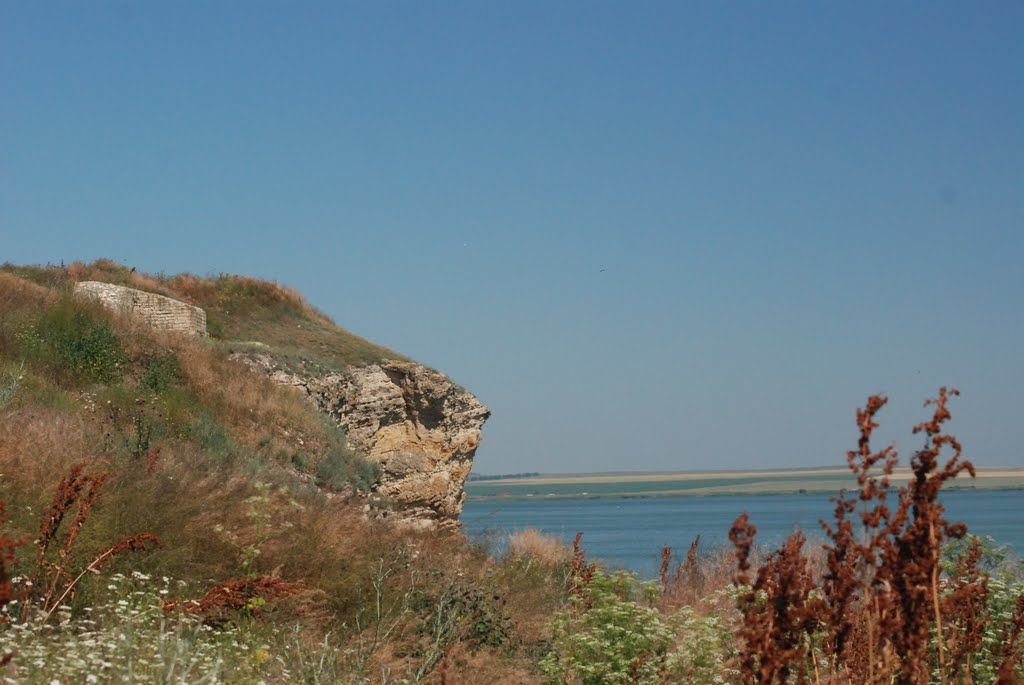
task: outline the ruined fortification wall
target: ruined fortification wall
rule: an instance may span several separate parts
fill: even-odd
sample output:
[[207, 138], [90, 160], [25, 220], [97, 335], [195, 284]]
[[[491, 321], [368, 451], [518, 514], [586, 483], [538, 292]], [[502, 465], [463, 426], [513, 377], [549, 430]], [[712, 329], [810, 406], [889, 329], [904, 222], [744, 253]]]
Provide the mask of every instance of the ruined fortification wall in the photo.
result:
[[107, 307], [122, 314], [140, 319], [154, 328], [202, 336], [206, 335], [206, 314], [202, 309], [167, 297], [127, 287], [93, 281], [85, 281], [76, 284], [75, 291], [76, 295], [97, 300]]

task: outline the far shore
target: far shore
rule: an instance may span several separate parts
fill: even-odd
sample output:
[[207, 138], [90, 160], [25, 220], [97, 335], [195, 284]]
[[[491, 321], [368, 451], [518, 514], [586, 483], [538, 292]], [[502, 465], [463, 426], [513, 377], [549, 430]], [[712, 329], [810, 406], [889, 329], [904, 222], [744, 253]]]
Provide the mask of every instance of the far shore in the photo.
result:
[[[681, 496], [816, 494], [836, 493], [843, 489], [851, 490], [857, 487], [856, 480], [849, 470], [840, 468], [817, 468], [744, 471], [565, 474], [548, 474], [532, 477], [474, 481], [467, 483], [467, 495], [472, 499], [510, 498], [517, 499], [538, 497], [551, 498], [662, 497]], [[1024, 490], [1024, 468], [978, 468], [974, 479], [965, 474], [945, 484], [944, 489], [1011, 490]], [[911, 469], [904, 467], [896, 470], [890, 478], [893, 486], [900, 486], [912, 477]], [[666, 487], [657, 487], [662, 482]]]
[[[851, 476], [850, 469], [837, 467], [734, 471], [633, 472], [547, 474], [522, 478], [489, 479], [469, 482], [473, 485], [541, 485], [587, 483], [622, 483], [733, 478], [738, 479], [813, 476]], [[1015, 478], [1024, 478], [1024, 468], [977, 467], [975, 480]], [[912, 472], [909, 467], [900, 467], [895, 470], [891, 480], [908, 480]], [[970, 476], [964, 476], [965, 480], [970, 480]]]

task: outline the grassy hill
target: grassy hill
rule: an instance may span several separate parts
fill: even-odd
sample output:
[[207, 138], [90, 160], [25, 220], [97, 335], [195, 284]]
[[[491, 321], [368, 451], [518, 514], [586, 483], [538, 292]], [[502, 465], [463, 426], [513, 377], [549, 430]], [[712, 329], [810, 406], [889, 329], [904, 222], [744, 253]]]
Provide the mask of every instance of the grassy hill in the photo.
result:
[[[365, 515], [365, 509], [388, 504], [352, 493], [368, 492], [376, 477], [375, 467], [347, 448], [344, 433], [300, 395], [228, 359], [232, 351], [254, 343], [280, 360], [316, 371], [403, 357], [347, 332], [287, 287], [243, 276], [147, 276], [108, 261], [62, 267], [0, 266], [0, 497], [7, 521], [0, 536], [0, 600], [18, 624], [38, 627], [34, 637], [13, 638], [0, 617], [0, 661], [5, 657], [5, 636], [17, 652], [0, 674], [22, 682], [80, 681], [85, 671], [71, 662], [95, 652], [60, 640], [115, 640], [132, 618], [121, 613], [126, 601], [141, 612], [135, 654], [159, 661], [150, 651], [172, 637], [195, 673], [234, 682], [291, 681], [303, 670], [305, 682], [333, 682], [381, 668], [427, 677], [442, 658], [435, 646], [498, 644], [510, 616], [496, 605], [495, 565], [457, 533], [447, 536], [402, 530]], [[212, 337], [201, 340], [155, 331], [72, 296], [74, 282], [96, 279], [159, 293], [205, 308]], [[200, 598], [209, 590], [233, 581], [242, 606], [217, 605], [161, 634], [161, 601]], [[119, 681], [126, 677], [112, 651], [98, 682]], [[423, 631], [434, 611], [451, 620], [433, 640]], [[82, 573], [105, 551], [126, 540], [125, 548], [103, 558], [95, 572]], [[55, 611], [79, 632], [51, 634], [59, 618]], [[136, 681], [158, 680], [155, 667], [135, 673]], [[11, 577], [36, 580], [26, 597], [24, 584], [10, 586]], [[486, 659], [504, 661], [515, 657], [496, 647]], [[212, 623], [222, 632], [204, 635]], [[251, 656], [264, 648], [269, 658]], [[45, 622], [30, 620], [52, 612]]]
[[[261, 348], [285, 359], [302, 359], [308, 364], [333, 368], [369, 363], [397, 355], [349, 333], [309, 306], [300, 295], [279, 285], [244, 277], [227, 276], [205, 279], [189, 275], [157, 278], [134, 272], [104, 260], [93, 264], [54, 268], [2, 266], [0, 276], [0, 368], [16, 391], [8, 402], [9, 409], [32, 409], [67, 418], [91, 418], [101, 433], [128, 444], [136, 454], [167, 442], [165, 450], [193, 449], [213, 460], [285, 467], [309, 475], [338, 490], [346, 484], [366, 488], [373, 479], [373, 468], [345, 448], [343, 434], [297, 396], [227, 360], [238, 338], [261, 343]], [[206, 308], [216, 334], [208, 342], [154, 331], [72, 297], [73, 283], [83, 280], [101, 280], [156, 292]], [[90, 444], [79, 447], [82, 458], [96, 446]]]
[[[886, 400], [873, 397], [858, 418], [862, 439], [849, 457], [861, 490], [837, 508], [833, 548], [806, 550], [798, 533], [778, 551], [759, 550], [745, 514], [733, 526], [734, 550], [703, 550], [695, 543], [682, 559], [665, 548], [660, 582], [647, 583], [588, 561], [576, 540], [573, 550], [537, 532], [521, 532], [495, 556], [455, 532], [410, 530], [368, 513], [388, 504], [365, 496], [377, 476], [374, 467], [346, 447], [344, 434], [299, 394], [229, 359], [235, 349], [267, 350], [286, 366], [320, 372], [400, 356], [344, 331], [286, 287], [246, 277], [150, 276], [103, 261], [62, 267], [0, 266], [0, 680], [6, 683], [456, 683], [620, 685], [807, 682], [917, 682], [1021, 682], [1024, 677], [1024, 570], [993, 545], [941, 544], [962, 532], [946, 524], [935, 498], [943, 483], [964, 469], [957, 442], [944, 433], [946, 390], [942, 391], [911, 481], [891, 493], [892, 516], [878, 508], [889, 487], [876, 477], [891, 455], [869, 446], [874, 416]], [[204, 339], [157, 332], [71, 295], [74, 281], [97, 280], [158, 292], [205, 308], [212, 337]], [[938, 453], [952, 450], [957, 455], [940, 467]]]

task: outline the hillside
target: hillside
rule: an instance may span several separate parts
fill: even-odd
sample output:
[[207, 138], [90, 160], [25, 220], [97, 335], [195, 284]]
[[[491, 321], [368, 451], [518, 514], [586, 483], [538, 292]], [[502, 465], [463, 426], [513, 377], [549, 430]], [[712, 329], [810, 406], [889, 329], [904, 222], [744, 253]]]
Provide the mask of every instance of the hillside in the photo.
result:
[[[85, 416], [98, 423], [96, 430], [107, 436], [115, 435], [139, 456], [153, 448], [196, 451], [224, 460], [285, 467], [317, 479], [323, 485], [339, 490], [347, 485], [367, 489], [376, 476], [374, 467], [346, 448], [344, 434], [293, 393], [286, 392], [228, 359], [240, 338], [280, 358], [335, 369], [399, 356], [343, 330], [286, 287], [254, 279], [222, 275], [208, 280], [188, 275], [158, 278], [135, 272], [105, 260], [91, 265], [74, 264], [66, 268], [3, 266], [0, 270], [0, 317], [0, 361], [8, 377], [21, 376], [7, 409], [44, 411], [63, 421], [83, 421], [81, 449], [88, 453], [96, 439]], [[206, 309], [211, 337], [208, 343], [150, 330], [73, 297], [73, 283], [85, 280], [101, 280], [163, 294]]]
[[[101, 381], [124, 390], [140, 385], [160, 395], [159, 401], [192, 413], [172, 419], [178, 429], [194, 424], [198, 415], [267, 462], [308, 474], [327, 488], [373, 488], [375, 502], [385, 503], [404, 519], [426, 525], [456, 525], [464, 497], [464, 487], [489, 411], [474, 396], [439, 373], [345, 331], [307, 303], [301, 295], [281, 285], [247, 277], [224, 275], [204, 279], [191, 275], [152, 277], [104, 260], [91, 265], [74, 264], [66, 268], [3, 266], [11, 293], [23, 293], [23, 302], [11, 302], [11, 365], [18, 355], [49, 369], [58, 389], [89, 364], [101, 364], [80, 380]], [[290, 388], [292, 393], [269, 391], [242, 380], [247, 369]], [[240, 426], [228, 409], [231, 404], [250, 419], [262, 400], [274, 404], [253, 424]], [[89, 325], [108, 339], [103, 350], [78, 349]], [[310, 414], [309, 407], [278, 409], [275, 404], [294, 405], [294, 394], [304, 395], [321, 411]], [[51, 301], [68, 321], [53, 321], [50, 315], [39, 316], [41, 301]], [[203, 336], [203, 342], [157, 332], [152, 327]], [[56, 325], [66, 339], [54, 347]], [[101, 313], [92, 303], [101, 304], [115, 314]], [[200, 372], [196, 358], [212, 368]]]
[[[578, 534], [572, 547], [532, 530], [492, 544], [472, 544], [454, 525], [487, 408], [442, 375], [345, 331], [286, 287], [246, 277], [150, 276], [102, 261], [61, 267], [0, 266], [0, 681], [7, 683], [450, 683], [641, 685], [807, 681], [812, 668], [818, 682], [926, 682], [934, 672], [945, 682], [1019, 682], [1024, 673], [1024, 569], [1000, 547], [957, 539], [966, 531], [944, 520], [937, 496], [945, 482], [972, 468], [943, 427], [952, 391], [941, 390], [910, 480], [889, 492], [895, 459], [886, 448], [874, 453], [869, 440], [885, 398], [873, 397], [857, 415], [861, 439], [848, 461], [860, 489], [837, 503], [832, 547], [809, 549], [798, 531], [777, 552], [759, 549], [746, 513], [737, 518], [729, 535], [735, 548], [704, 550], [698, 537], [684, 556], [664, 547], [659, 582], [645, 583], [587, 559]], [[118, 313], [74, 291], [83, 280], [124, 286], [202, 307], [208, 336], [158, 330], [131, 313]], [[866, 516], [866, 544], [857, 543], [852, 522], [859, 507]]]
[[[63, 267], [0, 266], [0, 498], [9, 520], [0, 539], [0, 554], [13, 549], [7, 568], [49, 578], [52, 587], [63, 587], [104, 549], [129, 539], [139, 544], [104, 561], [104, 578], [130, 571], [183, 583], [169, 597], [197, 597], [219, 582], [263, 577], [301, 584], [302, 609], [287, 608], [283, 624], [308, 626], [311, 645], [342, 626], [373, 623], [366, 613], [378, 594], [427, 607], [448, 589], [473, 585], [454, 574], [483, 569], [484, 560], [458, 533], [424, 532], [389, 525], [387, 513], [404, 505], [387, 490], [389, 461], [350, 449], [339, 415], [322, 412], [309, 388], [296, 388], [297, 380], [354, 384], [363, 380], [362, 368], [408, 373], [400, 379], [431, 387], [395, 390], [397, 397], [425, 402], [435, 385], [445, 401], [464, 400], [465, 393], [439, 375], [342, 329], [291, 290], [277, 284], [240, 276], [150, 276], [107, 261]], [[208, 339], [158, 331], [73, 294], [75, 282], [102, 281], [156, 293], [202, 307], [207, 313]], [[62, 602], [74, 613], [113, 599], [115, 585], [86, 573]], [[415, 655], [417, 613], [407, 606], [402, 613], [401, 635]], [[378, 420], [375, 427], [400, 449], [407, 434]], [[51, 679], [15, 659], [26, 682]], [[253, 351], [273, 368], [257, 371], [243, 363]], [[59, 598], [50, 590], [44, 596], [31, 594], [41, 609]], [[361, 669], [377, 657], [370, 649], [350, 668]], [[287, 375], [288, 383], [272, 379], [268, 371]], [[468, 474], [471, 454], [457, 464]], [[366, 426], [360, 426], [362, 443], [370, 440]], [[243, 601], [271, 600], [273, 592]]]

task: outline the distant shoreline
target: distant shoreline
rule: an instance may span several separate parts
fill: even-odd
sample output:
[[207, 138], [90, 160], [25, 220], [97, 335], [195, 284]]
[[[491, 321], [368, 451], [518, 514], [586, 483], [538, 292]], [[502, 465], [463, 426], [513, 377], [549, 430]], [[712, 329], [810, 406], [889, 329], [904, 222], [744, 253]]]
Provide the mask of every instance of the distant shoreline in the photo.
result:
[[[471, 481], [466, 486], [467, 498], [475, 500], [551, 498], [609, 498], [616, 497], [639, 498], [685, 496], [834, 494], [844, 489], [856, 489], [856, 482], [849, 470], [841, 468], [818, 468], [814, 469], [783, 469], [758, 471], [668, 472], [543, 475], [535, 477]], [[947, 483], [944, 488], [952, 490], [1024, 490], [1024, 469], [998, 468], [978, 468], [976, 478], [961, 477]], [[909, 467], [896, 470], [889, 480], [898, 488], [912, 476]]]

